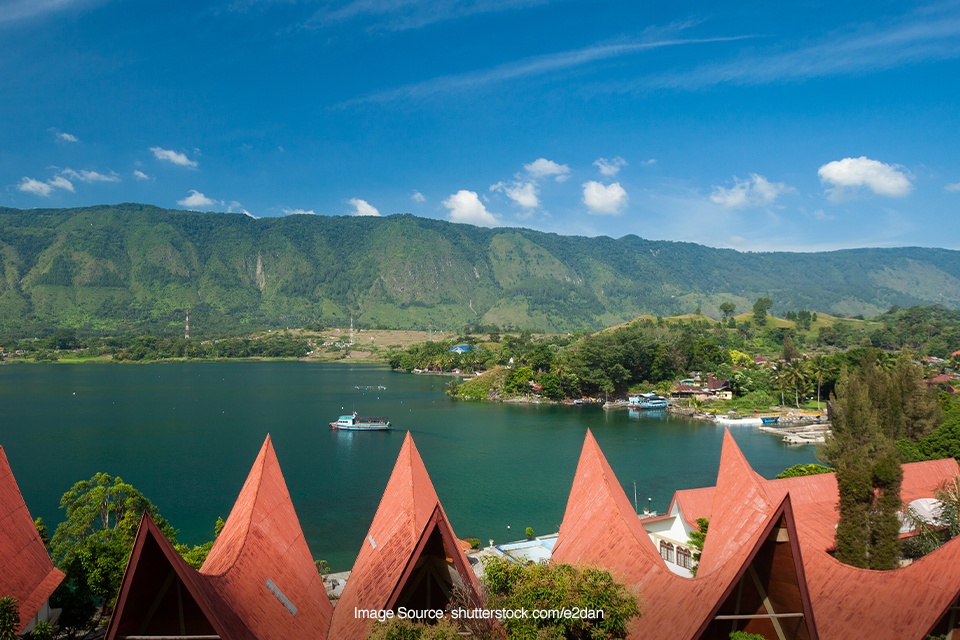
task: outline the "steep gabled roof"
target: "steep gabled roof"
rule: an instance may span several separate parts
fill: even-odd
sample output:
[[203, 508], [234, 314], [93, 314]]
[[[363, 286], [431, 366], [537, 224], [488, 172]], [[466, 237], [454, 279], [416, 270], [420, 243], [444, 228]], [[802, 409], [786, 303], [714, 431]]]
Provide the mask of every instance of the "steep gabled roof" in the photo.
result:
[[186, 564], [148, 516], [143, 519], [124, 577], [109, 638], [119, 635], [141, 635], [138, 626], [151, 623], [149, 614], [149, 602], [166, 603], [173, 596], [166, 594], [162, 585], [168, 575], [176, 575], [197, 605], [195, 624], [201, 626], [205, 620], [223, 640], [284, 640], [288, 638], [326, 638], [333, 610], [305, 540], [288, 492], [269, 436], [268, 435], [224, 527], [199, 573]]
[[209, 583], [232, 607], [258, 638], [280, 640], [297, 637], [323, 638], [328, 631], [333, 609], [305, 539], [282, 474], [271, 440], [268, 435], [221, 533], [200, 570]]
[[22, 631], [64, 578], [64, 574], [55, 568], [37, 532], [14, 477], [2, 446], [0, 446], [0, 596], [11, 596], [17, 599], [21, 624], [18, 633]]
[[765, 492], [758, 477], [747, 462], [729, 431], [725, 427], [720, 466], [709, 528], [709, 534], [706, 539], [697, 575], [707, 576], [729, 562], [750, 551], [748, 546], [759, 533], [759, 529], [769, 518], [775, 506]]
[[[776, 505], [769, 502], [729, 434], [725, 438], [715, 510], [720, 515], [718, 530], [734, 535], [732, 541], [716, 540], [711, 545], [712, 523], [697, 578], [683, 578], [670, 572], [649, 538], [592, 434], [588, 430], [552, 560], [565, 563], [600, 566], [619, 578], [630, 588], [639, 588], [646, 612], [631, 627], [630, 638], [671, 638], [679, 640], [713, 636], [712, 620], [740, 579], [744, 576], [776, 525], [781, 524], [793, 532], [793, 521], [788, 498]], [[796, 536], [790, 536], [790, 557], [800, 558]], [[738, 506], [738, 491], [749, 495], [749, 509]], [[802, 565], [792, 579], [792, 583], [803, 583]], [[738, 516], [744, 518], [741, 530], [731, 531]], [[717, 557], [706, 562], [707, 570], [702, 570], [710, 552]], [[797, 600], [802, 602], [800, 591], [798, 585]], [[817, 637], [814, 632], [801, 637]]]
[[370, 621], [356, 616], [355, 610], [386, 610], [397, 606], [411, 575], [429, 543], [436, 544], [436, 535], [442, 539], [442, 549], [452, 561], [456, 571], [464, 585], [476, 589], [477, 581], [449, 523], [411, 436], [408, 432], [376, 513], [343, 592], [335, 607], [329, 637], [338, 640], [359, 640], [365, 637]]
[[221, 600], [216, 592], [195, 569], [188, 565], [161, 532], [149, 514], [145, 512], [142, 516], [129, 561], [125, 570], [113, 615], [104, 640], [127, 636], [166, 635], [218, 636], [223, 640], [255, 640], [256, 636], [244, 625], [229, 605]]

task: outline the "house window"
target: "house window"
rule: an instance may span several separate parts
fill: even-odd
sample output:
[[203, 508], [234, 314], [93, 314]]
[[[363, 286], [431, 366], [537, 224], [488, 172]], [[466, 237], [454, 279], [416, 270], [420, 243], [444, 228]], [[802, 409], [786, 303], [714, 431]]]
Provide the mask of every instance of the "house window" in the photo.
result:
[[690, 550], [679, 546], [676, 549], [677, 564], [682, 567], [688, 569], [692, 569], [693, 564]]
[[665, 561], [674, 562], [674, 545], [669, 542], [661, 540], [660, 543], [660, 549], [661, 555]]

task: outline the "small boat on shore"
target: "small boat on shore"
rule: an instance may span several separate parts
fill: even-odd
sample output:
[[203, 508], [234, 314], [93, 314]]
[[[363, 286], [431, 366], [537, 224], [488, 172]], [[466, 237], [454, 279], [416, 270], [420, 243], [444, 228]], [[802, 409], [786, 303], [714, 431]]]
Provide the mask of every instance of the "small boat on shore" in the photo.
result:
[[354, 414], [340, 416], [337, 421], [329, 423], [332, 429], [337, 430], [360, 431], [383, 431], [391, 429], [391, 424], [387, 417], [377, 416], [358, 416], [355, 410]]
[[764, 425], [775, 424], [779, 423], [779, 416], [762, 416], [760, 419]]

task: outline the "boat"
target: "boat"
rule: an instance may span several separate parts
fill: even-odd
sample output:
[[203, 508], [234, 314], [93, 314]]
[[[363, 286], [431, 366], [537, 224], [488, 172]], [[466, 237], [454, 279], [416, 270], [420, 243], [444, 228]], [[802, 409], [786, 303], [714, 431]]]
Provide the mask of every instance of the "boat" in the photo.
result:
[[358, 416], [355, 410], [353, 414], [340, 416], [337, 421], [329, 423], [332, 429], [337, 430], [360, 431], [383, 431], [391, 429], [391, 424], [387, 417], [377, 416]]
[[628, 407], [636, 409], [665, 409], [669, 404], [665, 398], [654, 393], [646, 393], [628, 397]]
[[734, 418], [723, 416], [717, 416], [715, 420], [718, 424], [726, 426], [762, 426], [764, 423], [762, 418]]
[[763, 424], [777, 424], [779, 420], [779, 416], [763, 416], [760, 418]]

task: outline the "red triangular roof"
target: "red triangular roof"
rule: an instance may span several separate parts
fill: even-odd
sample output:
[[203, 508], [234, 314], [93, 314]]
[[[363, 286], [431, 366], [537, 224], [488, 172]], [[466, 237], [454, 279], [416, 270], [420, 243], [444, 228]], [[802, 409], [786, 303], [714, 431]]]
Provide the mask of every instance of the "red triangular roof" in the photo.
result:
[[14, 477], [2, 446], [0, 446], [0, 596], [11, 596], [17, 599], [20, 616], [20, 626], [17, 632], [22, 632], [63, 579], [65, 574], [55, 568], [37, 532]]
[[[719, 482], [722, 487], [715, 506], [719, 514], [736, 508], [736, 491], [738, 487], [748, 493], [752, 507], [720, 518], [718, 530], [733, 535], [733, 540], [709, 542], [714, 531], [712, 523], [697, 578], [684, 578], [670, 572], [654, 546], [591, 433], [588, 430], [552, 560], [556, 562], [602, 566], [629, 586], [640, 590], [645, 612], [632, 626], [629, 639], [666, 638], [683, 639], [700, 637], [760, 548], [768, 532], [782, 519], [793, 522], [788, 498], [775, 505], [767, 500], [729, 434], [725, 438]], [[741, 531], [728, 531], [737, 514], [746, 518]], [[799, 558], [799, 546], [794, 535], [790, 543]], [[708, 560], [708, 553], [716, 554], [716, 559]]]
[[[305, 539], [282, 474], [271, 440], [268, 435], [220, 535], [199, 572], [225, 601], [229, 602], [250, 629], [260, 639], [275, 638], [279, 640], [296, 637], [323, 638], [328, 630], [333, 610]], [[281, 593], [293, 607], [294, 614], [275, 592]]]
[[[126, 615], [133, 620], [144, 614], [143, 603], [150, 591], [157, 592], [171, 567], [176, 572], [222, 640], [284, 640], [288, 638], [326, 638], [333, 610], [305, 540], [288, 492], [269, 436], [267, 436], [230, 515], [200, 571], [196, 571], [186, 564], [147, 516], [143, 521], [124, 576], [114, 618], [122, 621]], [[117, 634], [116, 625], [112, 623], [108, 640]], [[118, 635], [140, 634], [126, 629]], [[139, 583], [149, 584], [141, 593]]]
[[[838, 492], [834, 473], [775, 480], [763, 480], [759, 484], [767, 500], [782, 500], [789, 495], [796, 515], [797, 535], [803, 555], [805, 575], [819, 635], [822, 640], [844, 640], [851, 637], [891, 638], [926, 637], [955, 601], [960, 591], [960, 541], [955, 539], [931, 554], [904, 568], [891, 571], [868, 571], [844, 565], [827, 553], [834, 547]], [[960, 468], [954, 458], [903, 465], [904, 474], [901, 496], [906, 504], [915, 499], [933, 497], [935, 488], [945, 481], [958, 475]], [[679, 503], [685, 519], [692, 522], [699, 517], [711, 518], [703, 562], [711, 562], [708, 553], [717, 526], [718, 503], [715, 499], [709, 508], [705, 507], [708, 497], [717, 493], [721, 481], [718, 477], [718, 487], [676, 492], [674, 500]], [[748, 491], [748, 495], [758, 493], [755, 487]]]
[[707, 536], [697, 574], [705, 577], [731, 560], [736, 560], [745, 553], [749, 553], [747, 546], [758, 533], [758, 528], [767, 521], [775, 507], [761, 485], [761, 478], [755, 474], [732, 437], [725, 427], [720, 466], [709, 528], [710, 535]]
[[[118, 637], [152, 635], [185, 635], [217, 635], [223, 640], [255, 640], [256, 636], [247, 629], [229, 605], [223, 602], [203, 577], [185, 561], [164, 536], [149, 514], [144, 512], [137, 533], [105, 639], [112, 640]], [[179, 608], [182, 602], [184, 612], [182, 623]]]
[[376, 513], [343, 592], [335, 607], [329, 637], [338, 640], [362, 640], [367, 634], [369, 621], [355, 616], [355, 609], [385, 610], [393, 608], [432, 531], [439, 530], [446, 548], [461, 579], [475, 589], [477, 581], [458, 543], [411, 436], [408, 432]]

